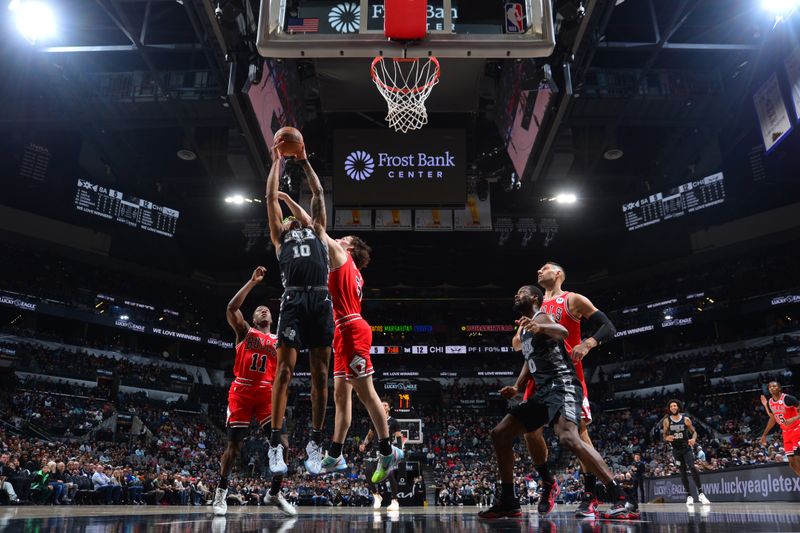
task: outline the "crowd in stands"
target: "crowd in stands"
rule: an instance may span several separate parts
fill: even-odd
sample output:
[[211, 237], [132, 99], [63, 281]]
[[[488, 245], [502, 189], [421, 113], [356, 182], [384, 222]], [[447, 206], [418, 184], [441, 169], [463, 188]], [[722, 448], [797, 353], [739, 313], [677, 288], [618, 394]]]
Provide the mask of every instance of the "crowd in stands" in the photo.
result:
[[16, 358], [22, 371], [38, 374], [81, 379], [93, 381], [101, 374], [119, 377], [123, 385], [170, 390], [177, 384], [191, 383], [196, 380], [196, 376], [192, 375], [182, 368], [167, 366], [156, 363], [138, 363], [130, 359], [92, 354], [82, 350], [71, 350], [66, 347], [51, 348], [42, 344], [22, 342], [14, 345]]
[[615, 390], [627, 390], [646, 387], [658, 387], [681, 382], [685, 374], [704, 375], [707, 379], [720, 378], [724, 376], [763, 371], [785, 367], [787, 361], [800, 346], [800, 337], [786, 335], [775, 337], [769, 345], [732, 349], [724, 351], [715, 347], [701, 349], [668, 358], [652, 357], [631, 362], [615, 368], [607, 373], [601, 367], [598, 371], [600, 383], [612, 382]]

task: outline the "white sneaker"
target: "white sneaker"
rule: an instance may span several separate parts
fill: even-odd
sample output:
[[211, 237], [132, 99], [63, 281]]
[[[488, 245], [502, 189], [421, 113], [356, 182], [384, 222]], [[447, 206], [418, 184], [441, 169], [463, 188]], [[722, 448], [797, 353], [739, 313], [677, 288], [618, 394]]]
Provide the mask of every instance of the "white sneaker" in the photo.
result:
[[308, 473], [314, 475], [318, 475], [321, 471], [323, 458], [324, 454], [321, 446], [317, 444], [313, 441], [309, 441], [306, 447], [306, 451], [309, 457], [303, 462]]
[[689, 506], [693, 506], [694, 504], [694, 499], [692, 496], [688, 496], [686, 501], [686, 505]]
[[393, 499], [388, 507], [387, 506], [387, 511], [399, 511], [400, 505], [399, 507], [399, 503], [397, 499]]
[[284, 456], [283, 452], [284, 448], [282, 444], [279, 444], [275, 447], [270, 446], [268, 451], [269, 467], [272, 474], [277, 474], [282, 475], [288, 473], [288, 468], [284, 460]]
[[215, 494], [212, 505], [213, 514], [217, 516], [225, 516], [227, 512], [227, 504], [226, 499], [228, 491], [229, 490], [225, 489], [217, 488]]
[[226, 529], [226, 518], [223, 516], [216, 516], [212, 521], [212, 525], [211, 529], [212, 533], [225, 533]]
[[705, 495], [706, 494], [700, 493], [698, 499], [701, 504], [706, 505], [710, 505], [711, 503]]
[[380, 509], [382, 504], [382, 497], [378, 494], [374, 494], [373, 509]]
[[266, 505], [272, 505], [276, 507], [287, 516], [297, 516], [297, 511], [284, 497], [280, 492], [276, 495], [270, 495], [268, 491], [263, 500]]

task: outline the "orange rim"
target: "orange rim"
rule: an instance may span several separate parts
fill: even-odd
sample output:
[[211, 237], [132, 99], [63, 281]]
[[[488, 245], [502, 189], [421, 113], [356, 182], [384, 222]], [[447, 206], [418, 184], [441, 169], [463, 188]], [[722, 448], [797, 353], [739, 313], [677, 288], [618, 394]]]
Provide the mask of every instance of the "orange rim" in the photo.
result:
[[[430, 55], [427, 59], [435, 64], [435, 74], [428, 82], [420, 86], [412, 88], [401, 88], [389, 86], [384, 83], [377, 74], [376, 65], [381, 62], [383, 62], [386, 58], [382, 56], [376, 56], [371, 65], [371, 76], [374, 82], [382, 88], [390, 92], [404, 94], [420, 92], [437, 83], [441, 72], [439, 63], [437, 58]], [[405, 63], [418, 62], [422, 58], [390, 58], [392, 61]]]

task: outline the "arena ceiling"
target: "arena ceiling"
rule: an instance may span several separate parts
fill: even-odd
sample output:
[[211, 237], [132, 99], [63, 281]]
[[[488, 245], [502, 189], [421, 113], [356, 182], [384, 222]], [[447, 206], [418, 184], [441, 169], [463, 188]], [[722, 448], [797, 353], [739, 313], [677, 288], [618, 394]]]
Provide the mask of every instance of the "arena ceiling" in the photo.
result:
[[[778, 160], [766, 161], [769, 189], [754, 195], [744, 184], [752, 184], [750, 149], [761, 142], [751, 105], [752, 92], [787, 46], [797, 16], [779, 26], [753, 2], [744, 0], [558, 0], [559, 28], [555, 56], [522, 69], [524, 87], [537, 88], [542, 65], [549, 63], [558, 88], [518, 190], [507, 191], [512, 167], [493, 121], [504, 103], [495, 86], [504, 64], [500, 61], [470, 60], [444, 64], [452, 81], [438, 86], [430, 100], [431, 125], [466, 128], [478, 179], [490, 178], [493, 216], [556, 217], [560, 230], [547, 248], [539, 239], [525, 247], [518, 237], [499, 246], [498, 233], [370, 234], [377, 255], [369, 276], [376, 286], [493, 286], [518, 283], [543, 259], [558, 258], [585, 275], [598, 275], [692, 253], [686, 235], [696, 226], [711, 224], [797, 200], [797, 184], [784, 178], [797, 160], [788, 147]], [[61, 0], [56, 3], [63, 25], [57, 39], [32, 47], [7, 26], [0, 36], [3, 149], [2, 162], [8, 170], [2, 203], [85, 225], [93, 222], [75, 214], [70, 203], [76, 172], [181, 210], [181, 228], [173, 241], [153, 243], [152, 237], [130, 237], [113, 248], [114, 256], [184, 271], [201, 271], [223, 281], [264, 260], [265, 240], [247, 243], [242, 224], [263, 218], [263, 204], [235, 211], [221, 200], [234, 189], [261, 195], [268, 158], [240, 90], [256, 57], [253, 43], [258, 2], [247, 0]], [[331, 133], [338, 127], [379, 127], [383, 120], [382, 102], [358, 63], [351, 61], [293, 61], [306, 140], [315, 150], [319, 169], [330, 167]], [[722, 210], [651, 233], [629, 234], [622, 225], [621, 203], [732, 166], [731, 202]], [[19, 180], [15, 170], [23, 147], [33, 142], [66, 159], [56, 183]], [[544, 200], [563, 190], [576, 191], [580, 203], [568, 211]], [[187, 161], [176, 156], [179, 150], [190, 150], [197, 158]], [[639, 250], [656, 239], [660, 246], [644, 255]], [[607, 158], [613, 148], [624, 153], [620, 159]], [[568, 62], [571, 85], [563, 77]], [[360, 88], [346, 90], [358, 78]]]

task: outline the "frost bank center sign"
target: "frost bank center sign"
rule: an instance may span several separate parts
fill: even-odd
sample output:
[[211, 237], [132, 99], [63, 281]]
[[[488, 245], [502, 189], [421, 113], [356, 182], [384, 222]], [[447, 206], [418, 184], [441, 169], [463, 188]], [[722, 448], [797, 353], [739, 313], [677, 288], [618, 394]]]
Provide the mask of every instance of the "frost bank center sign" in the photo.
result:
[[461, 130], [429, 130], [411, 135], [379, 130], [339, 130], [334, 141], [334, 203], [340, 207], [350, 206], [369, 207], [464, 207], [466, 195], [465, 133]]

